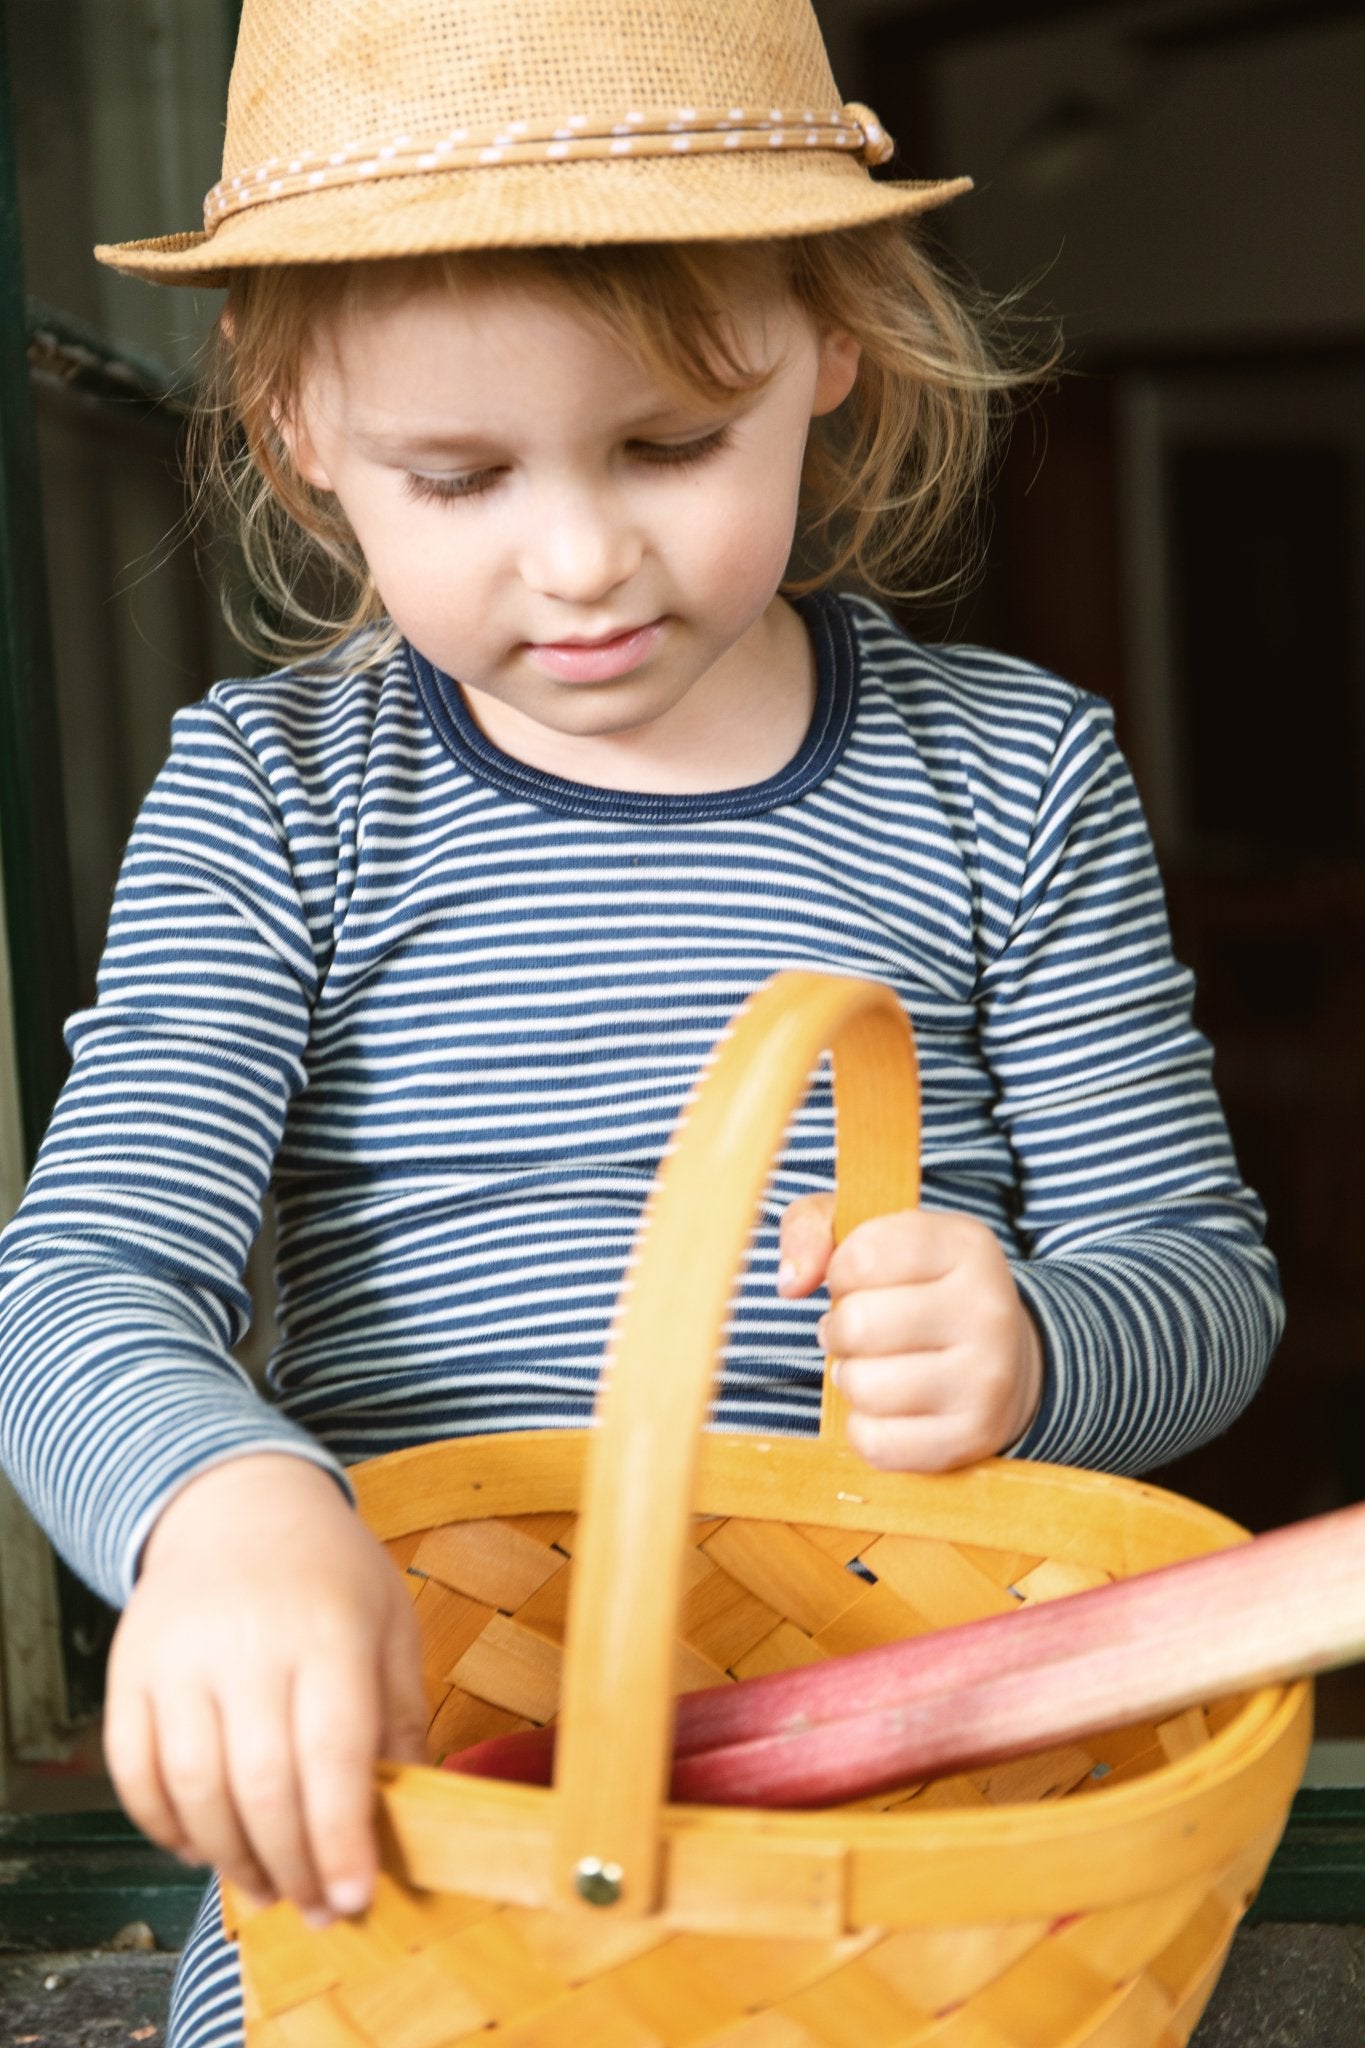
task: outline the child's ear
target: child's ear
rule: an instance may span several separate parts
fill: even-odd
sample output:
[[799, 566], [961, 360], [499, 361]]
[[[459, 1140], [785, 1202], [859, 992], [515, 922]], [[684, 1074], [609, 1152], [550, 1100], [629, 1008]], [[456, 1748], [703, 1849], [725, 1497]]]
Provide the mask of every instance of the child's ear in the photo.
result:
[[330, 492], [332, 488], [329, 477], [316, 451], [300, 406], [287, 409], [275, 403], [272, 407], [273, 422], [300, 478], [318, 490]]
[[812, 417], [820, 416], [836, 409], [850, 393], [856, 380], [861, 352], [860, 345], [853, 336], [839, 328], [828, 328], [822, 332], [819, 342], [819, 361], [815, 394], [812, 406]]

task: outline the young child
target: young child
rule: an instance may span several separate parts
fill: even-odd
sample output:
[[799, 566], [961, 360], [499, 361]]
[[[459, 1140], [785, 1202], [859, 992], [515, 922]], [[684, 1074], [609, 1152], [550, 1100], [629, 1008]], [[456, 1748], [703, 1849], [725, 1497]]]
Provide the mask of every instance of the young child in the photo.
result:
[[[243, 508], [248, 558], [298, 658], [274, 675], [222, 683], [175, 721], [173, 752], [136, 825], [118, 888], [96, 1006], [71, 1020], [73, 1070], [0, 1264], [0, 1417], [6, 1466], [75, 1568], [124, 1610], [108, 1671], [108, 1765], [130, 1814], [155, 1840], [320, 1918], [361, 1908], [372, 1884], [371, 1763], [425, 1757], [417, 1645], [404, 1587], [349, 1505], [346, 1464], [435, 1436], [582, 1424], [644, 1194], [698, 1065], [742, 1001], [777, 969], [802, 965], [884, 979], [916, 1023], [925, 1091], [925, 1206], [831, 1241], [832, 1105], [816, 1081], [776, 1174], [735, 1311], [717, 1414], [727, 1428], [814, 1429], [825, 1350], [839, 1357], [855, 1446], [877, 1464], [934, 1471], [996, 1452], [1140, 1471], [1221, 1430], [1252, 1395], [1281, 1314], [1259, 1206], [1236, 1172], [1137, 802], [1102, 703], [1012, 658], [912, 644], [866, 591], [901, 586], [977, 490], [988, 396], [1008, 381], [905, 227], [962, 186], [872, 182], [889, 145], [868, 109], [840, 105], [806, 0], [537, 0], [246, 0], [225, 144], [205, 231], [100, 251], [105, 261], [162, 283], [228, 283], [218, 465]], [[209, 1895], [176, 1983], [172, 2048], [241, 2040], [237, 1970]], [[269, 1182], [278, 1208], [280, 1332], [266, 1403], [229, 1355], [249, 1320], [243, 1268]], [[798, 537], [807, 594], [784, 582]]]

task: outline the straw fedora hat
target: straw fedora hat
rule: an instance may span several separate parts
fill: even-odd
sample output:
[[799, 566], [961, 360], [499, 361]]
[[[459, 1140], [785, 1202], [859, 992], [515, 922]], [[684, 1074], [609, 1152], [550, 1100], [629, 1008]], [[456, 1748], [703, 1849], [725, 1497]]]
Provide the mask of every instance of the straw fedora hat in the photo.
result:
[[98, 259], [124, 272], [169, 284], [221, 286], [238, 267], [392, 257], [448, 250], [647, 241], [742, 239], [831, 230], [918, 212], [963, 192], [971, 181], [873, 182], [866, 166], [889, 159], [893, 145], [867, 107], [841, 104], [809, 0], [245, 0], [229, 95], [222, 180], [206, 197], [203, 230], [97, 247]]

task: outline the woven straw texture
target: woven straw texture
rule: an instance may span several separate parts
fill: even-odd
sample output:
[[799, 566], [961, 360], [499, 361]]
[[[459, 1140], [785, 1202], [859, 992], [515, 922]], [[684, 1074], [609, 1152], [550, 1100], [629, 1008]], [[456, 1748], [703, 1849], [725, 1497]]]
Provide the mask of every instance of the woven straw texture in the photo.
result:
[[[249, 1913], [228, 1889], [224, 1912], [241, 1945], [250, 2048], [448, 2048], [477, 2039], [515, 2048], [1083, 2048], [1182, 2048], [1212, 1989], [1234, 1928], [1272, 1853], [1307, 1753], [1309, 1688], [1284, 1687], [848, 1807], [804, 1814], [664, 1806], [670, 1694], [816, 1660], [1065, 1594], [1240, 1540], [1233, 1524], [1159, 1489], [1081, 1472], [995, 1461], [938, 1479], [877, 1472], [839, 1445], [833, 1406], [820, 1442], [681, 1434], [665, 1313], [690, 1296], [699, 1330], [678, 1335], [679, 1356], [702, 1349], [693, 1414], [703, 1408], [745, 1216], [819, 1045], [833, 1046], [839, 1120], [841, 1229], [905, 1195], [907, 1041], [895, 998], [871, 985], [800, 973], [781, 976], [741, 1014], [663, 1170], [617, 1329], [599, 1429], [445, 1443], [377, 1460], [355, 1472], [361, 1508], [404, 1574], [422, 1624], [432, 1760], [486, 1737], [559, 1717], [559, 1781], [553, 1791], [381, 1765], [378, 1786], [386, 1867], [369, 1913], [315, 1934], [288, 1904]], [[603, 1911], [578, 1900], [571, 1877], [584, 1850], [618, 1861], [626, 1876], [620, 1904]], [[701, 1275], [671, 1273], [671, 1249], [701, 1240]], [[632, 1392], [659, 1429], [642, 1441]]]
[[356, 139], [493, 127], [514, 116], [531, 119], [581, 114], [619, 120], [639, 104], [644, 79], [653, 105], [830, 107], [840, 100], [812, 11], [789, 0], [747, 0], [744, 6], [717, 6], [713, 0], [542, 0], [515, 6], [480, 0], [288, 0], [287, 6], [250, 0], [244, 9], [228, 118], [224, 171], [293, 155], [307, 137], [313, 149], [339, 148]]
[[[632, 114], [737, 109], [826, 112], [841, 102], [808, 0], [549, 0], [291, 0], [246, 0], [229, 97], [222, 177], [255, 179], [264, 168], [405, 144], [423, 149], [454, 133], [493, 134], [514, 122], [628, 124]], [[719, 160], [703, 156], [484, 166], [355, 181], [269, 200], [221, 222], [210, 238], [195, 231], [99, 248], [100, 259], [137, 275], [180, 283], [211, 282], [240, 265], [401, 255], [441, 249], [764, 236], [819, 231], [921, 210], [966, 189], [967, 181], [874, 184], [855, 155], [838, 149], [766, 148]]]

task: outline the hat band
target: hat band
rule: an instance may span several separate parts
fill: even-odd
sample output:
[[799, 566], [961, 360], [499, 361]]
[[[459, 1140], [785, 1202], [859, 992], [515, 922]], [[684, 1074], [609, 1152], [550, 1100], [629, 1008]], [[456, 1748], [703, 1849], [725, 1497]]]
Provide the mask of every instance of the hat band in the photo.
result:
[[881, 164], [893, 154], [894, 145], [870, 109], [856, 102], [830, 112], [732, 109], [711, 112], [687, 108], [648, 113], [630, 112], [617, 122], [576, 114], [555, 122], [515, 121], [487, 131], [457, 129], [435, 140], [417, 141], [402, 135], [378, 147], [374, 142], [349, 144], [333, 152], [278, 159], [219, 182], [207, 195], [204, 211], [205, 229], [210, 235], [222, 221], [248, 207], [326, 187], [369, 182], [384, 178], [507, 164], [766, 150], [834, 149], [860, 155], [867, 164]]

